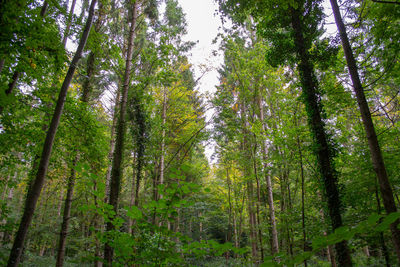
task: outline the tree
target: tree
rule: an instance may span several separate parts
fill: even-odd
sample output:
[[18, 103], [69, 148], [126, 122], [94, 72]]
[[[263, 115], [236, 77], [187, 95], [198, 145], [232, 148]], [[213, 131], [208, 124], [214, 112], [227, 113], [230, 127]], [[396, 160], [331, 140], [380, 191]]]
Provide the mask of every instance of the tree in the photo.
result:
[[50, 126], [47, 132], [37, 173], [33, 184], [27, 194], [24, 211], [18, 231], [14, 239], [13, 245], [8, 262], [8, 266], [17, 266], [19, 263], [25, 239], [41, 190], [43, 186], [47, 170], [56, 132], [58, 127], [65, 102], [67, 92], [76, 68], [77, 63], [81, 57], [84, 48], [88, 37], [94, 16], [95, 6], [97, 2], [96, 0], [92, 0], [89, 12], [89, 15], [86, 22], [79, 45], [69, 68], [66, 76], [62, 85]]

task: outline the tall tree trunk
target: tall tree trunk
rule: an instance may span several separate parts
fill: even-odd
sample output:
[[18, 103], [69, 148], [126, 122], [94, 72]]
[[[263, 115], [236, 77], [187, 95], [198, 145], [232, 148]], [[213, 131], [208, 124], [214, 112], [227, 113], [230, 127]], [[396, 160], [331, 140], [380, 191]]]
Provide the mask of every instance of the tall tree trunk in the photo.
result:
[[80, 59], [88, 37], [94, 16], [95, 6], [98, 0], [92, 0], [86, 24], [76, 52], [72, 60], [61, 88], [54, 113], [46, 137], [43, 148], [38, 170], [34, 181], [31, 188], [28, 191], [23, 214], [19, 228], [14, 240], [13, 246], [11, 250], [8, 262], [8, 267], [15, 266], [19, 264], [21, 254], [28, 229], [32, 220], [37, 201], [40, 195], [41, 190], [43, 186], [49, 163], [52, 148], [66, 98], [67, 92], [73, 77], [75, 70]]
[[121, 89], [120, 86], [118, 86], [115, 99], [114, 110], [112, 123], [111, 128], [110, 143], [110, 147], [108, 155], [108, 159], [110, 163], [109, 162], [106, 175], [105, 186], [105, 202], [108, 202], [108, 198], [110, 189], [110, 183], [111, 175], [112, 163], [115, 147], [115, 135], [117, 122], [117, 118], [119, 113], [118, 110], [119, 110], [120, 98]]
[[[118, 208], [119, 195], [122, 172], [121, 166], [122, 162], [124, 143], [124, 139], [126, 128], [125, 122], [126, 120], [126, 111], [128, 92], [130, 81], [130, 77], [132, 62], [134, 42], [136, 21], [137, 0], [132, 5], [132, 15], [130, 23], [130, 27], [128, 41], [125, 70], [123, 80], [123, 85], [121, 95], [122, 95], [121, 99], [118, 122], [117, 121], [116, 142], [111, 173], [109, 197], [108, 202], [113, 208], [115, 213], [117, 214]], [[109, 243], [105, 243], [104, 254], [105, 261], [108, 266], [112, 266], [113, 254], [113, 249]], [[114, 230], [114, 226], [112, 222], [108, 222], [106, 226], [106, 231], [110, 231]]]
[[[160, 166], [160, 173], [159, 184], [162, 185], [164, 184], [164, 177], [165, 159], [165, 139], [166, 131], [165, 133], [166, 121], [166, 112], [167, 108], [166, 97], [166, 89], [167, 88], [163, 87], [163, 93], [162, 112], [162, 134], [161, 147]], [[160, 200], [162, 196], [163, 195], [159, 195]]]
[[[64, 262], [65, 249], [66, 245], [66, 241], [68, 233], [69, 221], [70, 213], [72, 202], [73, 193], [75, 181], [75, 169], [76, 164], [79, 160], [79, 152], [75, 152], [77, 153], [73, 161], [71, 170], [71, 174], [68, 180], [67, 191], [66, 200], [65, 198], [63, 217], [59, 240], [58, 253], [57, 251], [56, 267], [62, 267]], [[88, 71], [86, 79], [82, 87], [81, 101], [85, 103], [89, 102], [91, 90], [91, 78], [94, 73], [94, 54], [95, 53], [91, 52], [88, 60], [87, 67]], [[73, 0], [71, 8], [70, 15], [71, 16], [73, 12], [76, 0]], [[96, 21], [95, 26], [99, 24], [100, 16]], [[100, 3], [98, 10], [99, 10], [103, 7]], [[63, 37], [65, 37], [68, 35], [67, 30]], [[62, 190], [60, 196], [62, 200]], [[71, 21], [68, 22], [71, 24]]]
[[[336, 267], [337, 266], [336, 261], [333, 250], [332, 245], [328, 245], [326, 248], [327, 259], [331, 262], [331, 266], [334, 267]], [[325, 218], [323, 209], [321, 209], [320, 212], [321, 217], [323, 222], [325, 223]], [[323, 235], [326, 236], [327, 236], [327, 233], [324, 229]], [[319, 192], [318, 195], [319, 196], [320, 196]], [[321, 200], [322, 202], [322, 199]]]
[[[296, 48], [296, 52], [298, 60], [298, 69], [300, 76], [300, 80], [302, 87], [302, 91], [304, 102], [308, 116], [308, 121], [315, 143], [316, 141], [315, 152], [318, 163], [319, 171], [322, 177], [323, 182], [328, 203], [328, 210], [333, 230], [343, 226], [340, 208], [341, 204], [337, 183], [337, 175], [336, 171], [332, 165], [332, 157], [331, 147], [325, 129], [325, 125], [321, 117], [322, 106], [317, 97], [318, 89], [318, 83], [314, 71], [314, 67], [311, 61], [304, 39], [300, 9], [295, 9], [291, 7], [290, 9], [293, 31], [294, 29], [294, 41]], [[341, 266], [352, 266], [351, 255], [345, 240], [335, 245], [337, 253], [338, 261]]]
[[[305, 179], [304, 175], [303, 158], [302, 153], [299, 136], [297, 136], [297, 143], [299, 155], [299, 160], [301, 175], [301, 197], [302, 223], [303, 243], [303, 251], [305, 252], [307, 251], [307, 247], [306, 242], [307, 241], [305, 223]], [[307, 262], [308, 261], [304, 260], [304, 266], [307, 267]]]
[[248, 201], [249, 223], [250, 239], [252, 254], [252, 259], [254, 262], [257, 258], [257, 234], [255, 228], [255, 223], [254, 200], [254, 192], [252, 179], [251, 162], [251, 154], [252, 156], [250, 140], [250, 134], [247, 128], [248, 126], [248, 122], [246, 116], [246, 111], [245, 104], [243, 99], [241, 99], [240, 102], [241, 117], [242, 123], [243, 140], [242, 141], [242, 152], [243, 162], [242, 167], [244, 176], [247, 181], [247, 193]]
[[0, 59], [0, 72], [1, 74], [3, 67], [4, 69], [5, 60], [6, 59]]
[[56, 263], [56, 267], [62, 267], [64, 262], [66, 243], [68, 232], [70, 216], [73, 197], [73, 193], [76, 175], [75, 167], [78, 159], [76, 156], [73, 161], [71, 169], [71, 173], [68, 180], [66, 197], [64, 205], [64, 208], [61, 228], [58, 247]]
[[[268, 171], [268, 146], [267, 141], [265, 137], [262, 143], [262, 147], [263, 165], [265, 178], [267, 186], [267, 197], [269, 209], [269, 219], [271, 227], [271, 254], [273, 255], [279, 252], [279, 245], [277, 228], [275, 214], [275, 209], [273, 197], [273, 194], [271, 178]], [[259, 117], [262, 124], [262, 129], [265, 135], [267, 128], [264, 121], [264, 116], [263, 105], [261, 95], [259, 98], [259, 104], [258, 102], [260, 112]]]
[[[132, 172], [133, 170], [132, 179], [131, 191], [130, 200], [130, 206], [133, 206], [135, 203], [135, 195], [136, 189], [135, 191], [136, 185], [135, 181], [136, 179], [136, 170], [135, 172], [136, 167], [136, 163], [137, 159], [136, 154], [134, 154], [132, 165]], [[132, 235], [133, 234], [133, 230], [132, 228], [133, 224], [133, 220], [132, 218], [128, 218], [128, 226], [127, 224], [128, 233]]]
[[[229, 167], [230, 166], [226, 165], [226, 177], [228, 189], [228, 202], [229, 206], [228, 215], [228, 229], [226, 241], [229, 242], [233, 241], [232, 240], [232, 212], [231, 193], [231, 183], [229, 173]], [[227, 258], [229, 258], [229, 250], [227, 253]]]
[[[390, 262], [390, 258], [389, 253], [387, 247], [385, 243], [383, 232], [379, 232], [379, 240], [383, 254], [385, 259], [385, 263], [386, 267], [390, 267], [391, 266]], [[376, 185], [375, 195], [377, 203], [377, 210], [378, 214], [381, 214], [381, 205], [379, 197], [378, 190], [377, 186]]]
[[[381, 150], [376, 133], [369, 108], [359, 76], [356, 62], [347, 34], [345, 26], [342, 19], [338, 5], [336, 0], [330, 0], [337, 27], [339, 31], [343, 49], [347, 63], [348, 69], [353, 85], [354, 90], [360, 111], [363, 124], [367, 137], [374, 170], [377, 176], [384, 207], [388, 215], [389, 214], [397, 211], [392, 189], [388, 177]], [[393, 242], [397, 256], [398, 261], [400, 264], [400, 230], [396, 227], [400, 222], [400, 220], [396, 220], [390, 227], [392, 235]]]
[[[257, 164], [256, 156], [257, 152], [257, 145], [254, 145], [253, 155], [252, 156], [253, 160], [254, 172], [256, 183], [257, 196], [256, 211], [256, 221], [258, 233], [258, 238], [260, 254], [260, 262], [262, 263], [264, 260], [264, 253], [262, 235], [260, 217], [260, 212], [261, 194], [260, 183], [258, 175]], [[255, 143], [256, 141], [256, 136], [254, 136], [255, 138]]]
[[41, 9], [40, 16], [43, 17], [46, 15], [48, 8], [48, 2], [46, 1], [45, 0]]
[[76, 0], [73, 0], [71, 5], [69, 14], [68, 16], [66, 28], [64, 32], [62, 43], [65, 48], [67, 40], [68, 39], [69, 33], [72, 23], [72, 19], [76, 3]]

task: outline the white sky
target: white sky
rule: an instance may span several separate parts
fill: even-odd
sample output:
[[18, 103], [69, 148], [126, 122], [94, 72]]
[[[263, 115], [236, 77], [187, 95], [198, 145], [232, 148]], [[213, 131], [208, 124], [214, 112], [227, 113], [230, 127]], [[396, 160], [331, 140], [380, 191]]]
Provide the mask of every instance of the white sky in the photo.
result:
[[[186, 15], [187, 27], [187, 34], [183, 39], [187, 41], [198, 41], [198, 43], [191, 51], [190, 63], [192, 63], [195, 74], [195, 79], [201, 76], [206, 67], [208, 71], [199, 81], [198, 89], [202, 93], [211, 93], [215, 92], [215, 87], [218, 83], [218, 75], [217, 70], [223, 62], [223, 58], [222, 55], [213, 56], [212, 51], [218, 49], [218, 44], [212, 44], [213, 39], [217, 36], [221, 22], [219, 16], [215, 14], [218, 7], [214, 0], [178, 0], [178, 1]], [[208, 143], [205, 148], [205, 152], [209, 162], [212, 162], [211, 156], [214, 151], [214, 143]], [[209, 121], [214, 111], [209, 109], [206, 113], [206, 120]]]
[[223, 60], [221, 56], [213, 56], [212, 51], [218, 49], [218, 44], [212, 45], [212, 40], [217, 36], [218, 28], [222, 25], [219, 16], [214, 16], [218, 7], [214, 1], [215, 0], [178, 0], [186, 16], [186, 20], [188, 24], [187, 30], [187, 34], [183, 39], [187, 41], [198, 41], [198, 43], [191, 51], [192, 54], [190, 62], [194, 65], [195, 74], [196, 78], [202, 75], [202, 70], [201, 65], [205, 65], [208, 68], [212, 68], [200, 81], [200, 92], [215, 92], [215, 86], [218, 82], [216, 69], [220, 66]]

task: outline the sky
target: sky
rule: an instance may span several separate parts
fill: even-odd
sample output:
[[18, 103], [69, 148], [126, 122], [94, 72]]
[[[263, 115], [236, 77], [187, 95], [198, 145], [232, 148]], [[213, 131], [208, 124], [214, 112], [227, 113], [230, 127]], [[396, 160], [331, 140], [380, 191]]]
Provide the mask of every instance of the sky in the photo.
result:
[[218, 7], [214, 1], [215, 0], [178, 0], [186, 16], [187, 24], [187, 34], [183, 39], [187, 41], [198, 41], [198, 43], [191, 51], [192, 54], [190, 58], [193, 65], [196, 77], [200, 77], [204, 70], [202, 66], [207, 66], [208, 71], [201, 79], [199, 88], [201, 92], [209, 92], [211, 93], [215, 91], [215, 86], [218, 82], [218, 77], [216, 69], [222, 64], [222, 56], [213, 56], [212, 51], [218, 49], [218, 44], [212, 44], [213, 39], [217, 36], [219, 27], [222, 25], [218, 15], [214, 16]]
[[[223, 57], [219, 53], [215, 56], [211, 53], [218, 48], [218, 44], [212, 44], [213, 40], [217, 35], [221, 26], [221, 22], [219, 16], [215, 15], [218, 7], [214, 0], [178, 0], [178, 1], [186, 15], [187, 27], [187, 34], [183, 39], [187, 41], [198, 41], [197, 45], [191, 51], [190, 61], [192, 64], [196, 79], [202, 75], [207, 68], [207, 71], [199, 81], [198, 88], [201, 93], [208, 93], [212, 94], [216, 90], [215, 87], [218, 83], [218, 74], [217, 70], [223, 62]], [[205, 153], [209, 161], [212, 162], [211, 156], [214, 151], [215, 144], [211, 142], [206, 144]], [[206, 112], [206, 121], [210, 120], [214, 111], [211, 109]]]

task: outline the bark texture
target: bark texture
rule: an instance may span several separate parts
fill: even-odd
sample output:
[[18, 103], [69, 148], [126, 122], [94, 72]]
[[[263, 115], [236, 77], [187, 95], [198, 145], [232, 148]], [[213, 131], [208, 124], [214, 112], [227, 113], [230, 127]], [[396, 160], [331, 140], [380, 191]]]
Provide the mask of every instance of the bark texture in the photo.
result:
[[[118, 206], [122, 168], [121, 169], [124, 145], [124, 140], [126, 129], [126, 112], [128, 93], [130, 82], [130, 76], [132, 64], [134, 42], [136, 22], [137, 0], [132, 5], [132, 14], [128, 39], [128, 46], [126, 58], [126, 62], [121, 95], [121, 100], [119, 114], [116, 131], [116, 139], [110, 182], [110, 190], [108, 199], [108, 203], [113, 207], [115, 214], [118, 210]], [[113, 256], [113, 249], [107, 242], [104, 249], [104, 258], [107, 266], [112, 266]], [[115, 229], [111, 221], [106, 224], [106, 231], [109, 232]]]

